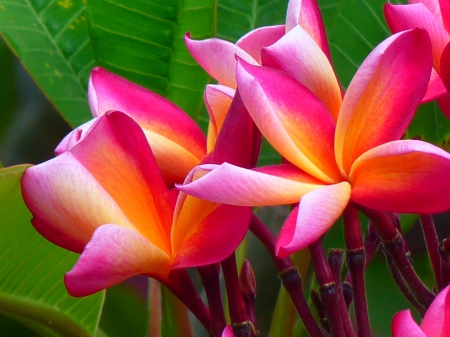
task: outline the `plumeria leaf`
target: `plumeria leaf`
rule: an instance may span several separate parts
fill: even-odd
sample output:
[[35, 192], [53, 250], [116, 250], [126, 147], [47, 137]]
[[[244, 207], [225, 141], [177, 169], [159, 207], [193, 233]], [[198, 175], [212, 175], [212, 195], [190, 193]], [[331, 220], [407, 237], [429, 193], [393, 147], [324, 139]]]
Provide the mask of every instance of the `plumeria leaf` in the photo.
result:
[[215, 33], [216, 15], [215, 0], [187, 0], [181, 1], [169, 0], [162, 3], [158, 0], [90, 0], [88, 4], [88, 20], [91, 39], [94, 51], [98, 64], [168, 98], [187, 112], [198, 121], [203, 105], [203, 92], [205, 84], [209, 81], [209, 77], [193, 59], [188, 52], [184, 43], [184, 35], [189, 32], [194, 39], [201, 39], [212, 37]]
[[98, 329], [98, 323], [103, 302], [104, 292], [81, 299], [69, 296], [63, 284], [63, 276], [74, 264], [79, 255], [64, 250], [52, 244], [39, 235], [30, 223], [31, 216], [22, 199], [20, 188], [20, 179], [27, 165], [3, 168], [0, 172], [0, 229], [2, 236], [0, 243], [0, 314], [7, 316], [24, 324], [44, 336], [94, 336]]
[[218, 5], [218, 20], [217, 37], [233, 42], [235, 42], [241, 37], [253, 29], [264, 26], [280, 24], [284, 24], [286, 16], [286, 11], [288, 0], [276, 0], [246, 1], [221, 0]]
[[78, 125], [90, 118], [88, 103], [86, 97], [86, 90], [90, 71], [95, 64], [87, 32], [85, 12], [86, 0], [18, 0], [12, 1], [0, 0], [0, 32], [7, 43], [24, 65], [47, 96], [55, 106], [72, 125]]

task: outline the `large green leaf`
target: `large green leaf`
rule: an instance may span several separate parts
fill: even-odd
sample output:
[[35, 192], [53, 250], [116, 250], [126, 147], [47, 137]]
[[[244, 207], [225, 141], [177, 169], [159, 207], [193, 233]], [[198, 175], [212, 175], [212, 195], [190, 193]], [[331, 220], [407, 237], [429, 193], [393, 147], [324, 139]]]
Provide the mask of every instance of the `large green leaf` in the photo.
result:
[[215, 35], [215, 0], [169, 0], [162, 2], [158, 0], [91, 0], [88, 4], [88, 18], [90, 35], [94, 51], [98, 64], [156, 92], [168, 98], [190, 114], [194, 119], [198, 120], [203, 106], [203, 92], [205, 84], [209, 81], [209, 77], [193, 59], [188, 52], [184, 44], [184, 36], [188, 31], [194, 39], [202, 39]]
[[104, 296], [103, 292], [92, 296], [80, 299], [69, 296], [63, 284], [63, 275], [73, 266], [77, 259], [77, 254], [71, 253], [56, 246], [47, 241], [37, 233], [30, 223], [31, 216], [22, 199], [20, 187], [20, 179], [27, 166], [23, 165], [0, 170], [0, 230], [1, 234], [0, 247], [0, 313], [21, 322], [44, 336], [93, 336], [96, 332]]
[[0, 31], [8, 44], [34, 78], [43, 91], [56, 107], [72, 125], [78, 125], [91, 118], [86, 97], [86, 90], [89, 73], [94, 64], [94, 60], [91, 47], [87, 33], [85, 13], [85, 0], [0, 0]]
[[228, 41], [234, 42], [251, 30], [259, 27], [280, 24], [284, 24], [286, 15], [287, 4], [287, 0], [259, 0], [246, 1], [220, 0], [218, 6], [218, 23], [217, 36]]

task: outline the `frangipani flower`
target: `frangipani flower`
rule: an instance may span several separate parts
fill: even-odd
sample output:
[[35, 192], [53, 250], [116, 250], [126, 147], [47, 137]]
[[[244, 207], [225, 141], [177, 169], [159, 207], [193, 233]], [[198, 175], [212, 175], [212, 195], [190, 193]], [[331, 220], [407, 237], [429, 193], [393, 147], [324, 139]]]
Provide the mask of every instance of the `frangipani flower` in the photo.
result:
[[446, 0], [409, 0], [409, 4], [403, 5], [394, 5], [387, 3], [384, 8], [385, 17], [388, 25], [394, 33], [416, 27], [421, 27], [427, 30], [431, 38], [433, 58], [433, 71], [430, 79], [428, 91], [423, 101], [429, 101], [437, 98], [439, 105], [446, 116], [450, 118], [450, 43], [450, 2]]
[[56, 149], [57, 154], [63, 153], [82, 140], [86, 132], [97, 119], [109, 111], [120, 111], [132, 117], [142, 128], [152, 149], [163, 176], [168, 186], [172, 186], [176, 182], [181, 183], [193, 167], [199, 164], [206, 154], [206, 140], [205, 136], [199, 127], [184, 111], [168, 100], [144, 88], [102, 68], [94, 68], [91, 74], [88, 90], [89, 102], [94, 119], [80, 126], [66, 136]]
[[412, 318], [410, 310], [405, 310], [400, 312], [395, 315], [392, 324], [392, 333], [393, 337], [446, 337], [450, 336], [450, 286], [447, 286], [441, 293], [440, 292], [428, 309], [424, 317], [420, 326]]
[[247, 170], [228, 164], [199, 166], [194, 173], [200, 178], [189, 184], [179, 187], [182, 191], [203, 199], [229, 204], [258, 206], [300, 203], [294, 210], [282, 228], [277, 244], [277, 255], [285, 256], [306, 246], [321, 236], [336, 220], [350, 201], [378, 211], [405, 213], [432, 213], [441, 212], [450, 208], [450, 197], [447, 192], [450, 185], [450, 155], [441, 149], [423, 142], [411, 140], [400, 140], [426, 90], [432, 64], [429, 38], [425, 31], [417, 29], [394, 35], [375, 48], [359, 69], [350, 85], [336, 116], [306, 87], [288, 74], [270, 68], [255, 66], [240, 59], [236, 72], [239, 91], [246, 107], [261, 132], [273, 146], [290, 164], [277, 165]]
[[27, 170], [22, 178], [22, 188], [24, 200], [34, 216], [32, 224], [48, 240], [64, 248], [82, 254], [73, 270], [66, 274], [65, 281], [69, 293], [75, 296], [85, 296], [113, 285], [135, 275], [143, 274], [156, 278], [170, 287], [177, 283], [170, 277], [176, 269], [215, 263], [227, 257], [241, 241], [245, 234], [251, 212], [250, 208], [221, 205], [180, 194], [175, 190], [168, 190], [163, 180], [156, 162], [144, 133], [137, 123], [121, 112], [110, 111], [96, 119], [81, 140], [57, 157]]

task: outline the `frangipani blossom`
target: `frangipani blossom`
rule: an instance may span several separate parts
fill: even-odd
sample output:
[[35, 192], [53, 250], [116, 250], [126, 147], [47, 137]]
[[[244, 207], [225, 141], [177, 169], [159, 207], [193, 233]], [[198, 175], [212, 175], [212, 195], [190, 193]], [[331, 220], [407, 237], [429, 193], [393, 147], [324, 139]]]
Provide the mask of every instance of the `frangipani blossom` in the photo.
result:
[[394, 35], [375, 48], [359, 69], [349, 87], [337, 115], [333, 114], [322, 101], [301, 83], [284, 72], [239, 61], [236, 73], [239, 90], [245, 105], [259, 129], [271, 144], [289, 163], [247, 170], [228, 164], [198, 166], [195, 173], [199, 178], [190, 184], [178, 187], [184, 192], [208, 200], [236, 205], [272, 205], [300, 203], [287, 220], [281, 231], [277, 244], [277, 255], [285, 256], [306, 246], [324, 234], [341, 214], [350, 201], [378, 211], [405, 213], [432, 213], [441, 212], [450, 208], [450, 197], [447, 192], [450, 186], [450, 155], [441, 149], [423, 142], [411, 140], [400, 140], [426, 90], [432, 64], [429, 38], [424, 30], [416, 29]]
[[439, 105], [446, 116], [450, 117], [450, 33], [450, 2], [446, 0], [409, 0], [409, 4], [401, 5], [395, 5], [387, 3], [384, 8], [384, 12], [388, 26], [394, 33], [416, 27], [420, 27], [427, 30], [431, 38], [433, 59], [433, 69], [429, 84], [428, 91], [423, 101], [429, 101], [437, 98]]
[[172, 186], [177, 182], [183, 182], [189, 171], [201, 161], [206, 154], [206, 140], [205, 136], [199, 127], [184, 111], [168, 100], [142, 87], [104, 69], [99, 67], [92, 70], [88, 90], [89, 102], [94, 119], [78, 127], [66, 136], [56, 149], [56, 154], [61, 154], [82, 140], [87, 131], [97, 118], [109, 111], [120, 111], [130, 116], [141, 126], [151, 146], [159, 167], [168, 186]]
[[82, 254], [72, 271], [66, 274], [65, 281], [69, 293], [75, 296], [85, 296], [118, 283], [132, 276], [142, 274], [156, 278], [170, 287], [174, 285], [171, 275], [175, 269], [215, 263], [227, 257], [241, 241], [245, 234], [251, 212], [250, 208], [221, 205], [180, 194], [175, 190], [168, 191], [146, 138], [140, 126], [128, 116], [120, 112], [110, 111], [97, 119], [79, 142], [57, 157], [27, 170], [22, 178], [22, 188], [24, 200], [34, 216], [32, 223], [37, 230], [50, 241], [62, 247]]
[[441, 293], [440, 292], [428, 309], [419, 327], [412, 317], [410, 310], [405, 310], [400, 312], [395, 315], [392, 324], [392, 333], [393, 337], [450, 337], [450, 286], [447, 286]]

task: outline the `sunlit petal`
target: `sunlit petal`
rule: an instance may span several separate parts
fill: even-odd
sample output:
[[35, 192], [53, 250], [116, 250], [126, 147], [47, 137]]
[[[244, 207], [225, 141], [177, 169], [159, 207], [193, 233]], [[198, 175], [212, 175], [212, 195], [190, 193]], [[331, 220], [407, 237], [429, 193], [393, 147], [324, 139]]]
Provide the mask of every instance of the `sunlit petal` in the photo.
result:
[[132, 117], [141, 127], [145, 132], [152, 147], [158, 163], [168, 184], [176, 182], [182, 182], [187, 173], [201, 160], [206, 153], [206, 142], [204, 134], [199, 127], [184, 111], [168, 100], [150, 91], [119, 76], [97, 67], [92, 72], [89, 87], [89, 95], [91, 108], [95, 116], [100, 116], [111, 110], [120, 111]]
[[321, 237], [334, 223], [340, 216], [347, 205], [350, 198], [351, 188], [347, 182], [343, 182], [338, 184], [326, 186], [315, 190], [303, 196], [298, 207], [290, 215], [283, 226], [277, 241], [276, 248], [277, 256], [284, 257], [302, 249]]
[[276, 150], [290, 162], [312, 175], [326, 182], [332, 182], [341, 178], [334, 159], [333, 149], [334, 123], [328, 111], [321, 101], [305, 87], [292, 77], [280, 71], [264, 67], [256, 67], [240, 61], [237, 70], [237, 78], [242, 99], [250, 114], [261, 132]]
[[375, 48], [360, 67], [349, 86], [344, 98], [336, 129], [335, 147], [336, 155], [336, 161], [344, 174], [348, 174], [350, 167], [355, 159], [369, 149], [392, 140], [400, 139], [410, 122], [418, 105], [421, 101], [426, 91], [431, 71], [431, 60], [430, 45], [428, 34], [421, 28], [396, 34], [387, 39]]
[[176, 186], [182, 191], [195, 197], [219, 203], [244, 206], [261, 206], [290, 204], [298, 202], [303, 195], [321, 186], [320, 181], [308, 175], [291, 165], [283, 165], [261, 168], [260, 171], [250, 170], [225, 163], [221, 165], [202, 165], [194, 169], [192, 182], [184, 185]]
[[326, 56], [314, 40], [307, 33], [303, 28], [298, 25], [290, 30], [286, 35], [273, 45], [263, 49], [263, 65], [285, 71], [307, 87], [325, 104], [332, 115], [334, 120], [336, 121], [342, 103], [341, 92], [338, 82], [333, 69]]
[[450, 196], [448, 192], [450, 188], [450, 154], [440, 148], [424, 142], [412, 140], [400, 140], [381, 145], [365, 153], [355, 161], [348, 179], [352, 185], [352, 200], [367, 207], [382, 211], [400, 213], [417, 213], [430, 214], [439, 213], [450, 209]]
[[205, 89], [204, 96], [205, 105], [207, 109], [210, 119], [208, 130], [207, 143], [208, 141], [207, 150], [209, 152], [213, 149], [220, 130], [224, 121], [231, 103], [234, 96], [234, 90], [228, 87], [221, 85], [207, 85]]
[[440, 74], [440, 56], [446, 44], [450, 41], [450, 37], [448, 33], [444, 28], [442, 22], [439, 21], [421, 1], [419, 3], [407, 5], [394, 5], [387, 3], [384, 8], [384, 12], [388, 26], [394, 33], [405, 30], [411, 29], [417, 27], [421, 27], [427, 30], [430, 36], [433, 48], [432, 50], [433, 56], [433, 66]]
[[236, 42], [236, 45], [248, 53], [255, 60], [259, 63], [261, 63], [261, 51], [263, 47], [269, 46], [273, 44], [283, 36], [285, 32], [285, 25], [277, 25], [275, 26], [270, 26], [258, 28], [253, 30], [242, 37]]
[[161, 279], [167, 278], [170, 266], [170, 260], [167, 254], [154, 245], [138, 233], [132, 230], [124, 228], [120, 226], [107, 224], [100, 227], [96, 230], [91, 240], [86, 246], [77, 263], [71, 271], [66, 274], [64, 279], [69, 294], [77, 297], [86, 296], [114, 285], [131, 277], [136, 275], [150, 273], [154, 277]]
[[321, 14], [316, 0], [289, 0], [286, 19], [286, 33], [298, 25], [299, 25], [313, 38], [331, 62], [331, 59], [327, 40]]
[[392, 324], [392, 333], [393, 337], [430, 337], [425, 334], [420, 328], [414, 320], [411, 315], [410, 310], [405, 310], [400, 312], [395, 315]]
[[186, 45], [193, 58], [201, 65], [203, 69], [221, 84], [235, 89], [237, 85], [236, 82], [235, 70], [236, 66], [236, 55], [249, 63], [257, 65], [257, 61], [241, 48], [230, 42], [215, 38], [208, 39], [199, 41], [190, 39], [189, 35], [186, 35], [185, 40]]

